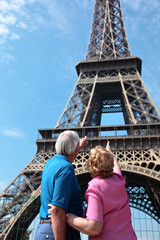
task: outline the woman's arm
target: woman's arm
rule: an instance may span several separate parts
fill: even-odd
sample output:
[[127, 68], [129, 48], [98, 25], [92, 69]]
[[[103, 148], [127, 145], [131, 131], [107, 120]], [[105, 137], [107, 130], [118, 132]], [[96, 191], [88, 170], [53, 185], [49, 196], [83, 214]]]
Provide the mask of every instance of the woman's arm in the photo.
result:
[[114, 171], [117, 170], [121, 170], [120, 167], [119, 163], [118, 163], [117, 159], [113, 153], [112, 150], [111, 146], [110, 145], [109, 140], [107, 143], [106, 149], [112, 154], [113, 154], [114, 157]]
[[70, 226], [83, 233], [89, 235], [93, 236], [98, 235], [101, 233], [103, 227], [103, 223], [99, 221], [89, 220], [88, 220], [84, 218], [78, 217], [75, 215], [71, 213], [69, 213], [67, 218], [67, 222]]
[[[103, 227], [103, 223], [99, 221], [90, 220], [84, 219], [86, 218], [79, 217], [71, 213], [67, 214], [67, 222], [65, 217], [65, 220], [70, 226], [83, 233], [92, 236], [100, 234], [100, 231], [101, 233]], [[48, 211], [49, 215], [50, 213], [49, 218], [50, 216], [53, 224], [52, 225], [54, 235], [58, 236], [57, 233], [57, 227], [60, 222], [59, 229], [60, 231], [59, 236], [59, 238], [62, 234], [64, 237], [64, 232], [66, 231], [62, 231], [62, 221], [64, 226], [66, 226], [65, 222], [64, 221], [63, 223], [62, 218], [57, 218], [61, 220], [60, 221], [59, 223], [55, 215], [57, 215], [57, 209], [55, 209], [55, 206], [50, 204], [47, 205], [51, 208]], [[60, 206], [58, 209], [59, 210], [61, 210]], [[57, 239], [56, 236], [55, 239]], [[66, 214], [65, 215], [66, 217]]]

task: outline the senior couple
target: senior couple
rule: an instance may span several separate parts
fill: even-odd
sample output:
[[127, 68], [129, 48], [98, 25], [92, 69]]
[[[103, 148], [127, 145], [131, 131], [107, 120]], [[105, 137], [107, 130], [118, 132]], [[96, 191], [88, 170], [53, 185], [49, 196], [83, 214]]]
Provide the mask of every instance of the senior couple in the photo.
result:
[[90, 156], [88, 164], [90, 173], [93, 179], [88, 184], [88, 188], [85, 194], [87, 205], [87, 209], [85, 219], [83, 216], [83, 210], [81, 196], [81, 190], [76, 178], [73, 165], [72, 164], [79, 152], [79, 148], [82, 148], [86, 146], [88, 142], [86, 137], [80, 140], [78, 135], [76, 132], [67, 130], [61, 133], [58, 138], [55, 146], [57, 155], [48, 160], [43, 169], [41, 187], [41, 196], [40, 219], [35, 235], [35, 240], [42, 240], [46, 239], [55, 240], [80, 240], [80, 232], [89, 235], [89, 240], [138, 240], [132, 226], [131, 217], [131, 212], [129, 206], [129, 198], [125, 188], [125, 181], [120, 170], [119, 164], [113, 154], [108, 141], [106, 149], [100, 146], [91, 149]]

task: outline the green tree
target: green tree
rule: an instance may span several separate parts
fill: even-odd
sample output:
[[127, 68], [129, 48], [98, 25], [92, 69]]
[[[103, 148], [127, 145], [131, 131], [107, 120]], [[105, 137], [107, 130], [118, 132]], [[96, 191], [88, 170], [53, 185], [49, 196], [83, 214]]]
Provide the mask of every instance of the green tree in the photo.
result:
[[27, 230], [24, 235], [23, 238], [23, 240], [29, 240], [29, 235], [30, 235], [32, 231], [31, 230]]

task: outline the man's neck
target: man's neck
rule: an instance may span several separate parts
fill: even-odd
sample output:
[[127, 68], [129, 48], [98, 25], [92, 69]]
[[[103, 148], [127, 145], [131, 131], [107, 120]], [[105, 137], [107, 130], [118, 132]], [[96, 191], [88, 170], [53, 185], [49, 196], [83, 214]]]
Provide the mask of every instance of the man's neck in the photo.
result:
[[64, 156], [71, 162], [69, 163], [73, 163], [74, 159], [75, 161], [74, 154], [69, 154], [71, 155], [67, 154], [65, 155]]

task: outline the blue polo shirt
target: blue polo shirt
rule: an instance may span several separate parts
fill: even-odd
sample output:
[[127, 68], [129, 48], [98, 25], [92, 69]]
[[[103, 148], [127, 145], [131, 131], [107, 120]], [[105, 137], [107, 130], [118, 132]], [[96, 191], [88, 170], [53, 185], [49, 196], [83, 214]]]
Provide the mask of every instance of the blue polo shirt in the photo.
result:
[[62, 208], [67, 212], [72, 213], [79, 216], [83, 217], [83, 212], [81, 196], [81, 190], [74, 172], [74, 168], [73, 166], [65, 156], [58, 154], [57, 155], [48, 160], [44, 167], [42, 175], [41, 188], [41, 201], [40, 214], [40, 218], [48, 218], [48, 208], [49, 210], [48, 204], [50, 204], [61, 207]]

